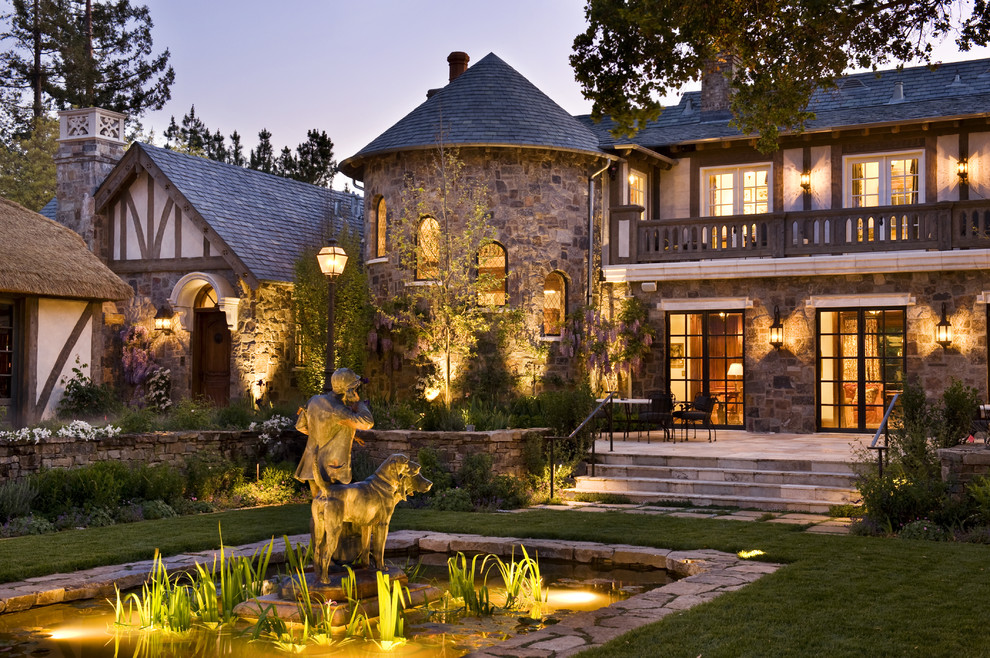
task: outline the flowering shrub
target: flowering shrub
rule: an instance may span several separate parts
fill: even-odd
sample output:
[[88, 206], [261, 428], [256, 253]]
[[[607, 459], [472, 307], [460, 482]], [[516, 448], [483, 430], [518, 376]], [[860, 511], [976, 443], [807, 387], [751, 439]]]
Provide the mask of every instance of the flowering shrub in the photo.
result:
[[123, 342], [122, 361], [125, 379], [129, 384], [140, 385], [159, 367], [154, 361], [151, 351], [151, 341], [148, 329], [140, 324], [124, 329], [121, 333], [121, 338]]
[[57, 409], [60, 416], [66, 417], [92, 415], [101, 415], [113, 409], [118, 402], [112, 389], [106, 385], [97, 385], [92, 380], [83, 370], [89, 366], [81, 362], [77, 355], [72, 369], [73, 375], [71, 379], [67, 380], [63, 377], [61, 381], [65, 388]]
[[88, 441], [111, 437], [118, 435], [121, 431], [121, 429], [110, 424], [103, 427], [95, 427], [84, 421], [78, 420], [74, 420], [68, 425], [64, 426], [57, 431], [57, 436], [65, 438], [74, 438]]
[[41, 427], [34, 428], [23, 428], [16, 430], [4, 431], [0, 431], [0, 441], [10, 442], [19, 441], [33, 441], [36, 445], [43, 439], [49, 438], [52, 434], [51, 430]]
[[173, 404], [171, 398], [171, 387], [170, 370], [162, 368], [158, 368], [146, 379], [147, 392], [145, 396], [145, 403], [148, 409], [160, 414], [168, 410]]
[[627, 377], [639, 370], [642, 360], [649, 352], [655, 336], [655, 331], [648, 322], [648, 313], [644, 304], [636, 298], [629, 298], [624, 303], [617, 317], [611, 319], [597, 309], [586, 309], [582, 315], [572, 316], [562, 331], [560, 348], [562, 356], [570, 357], [579, 356], [589, 372], [595, 375], [606, 390], [618, 390], [620, 376]]
[[276, 414], [261, 423], [251, 422], [248, 428], [251, 431], [260, 431], [259, 438], [265, 445], [269, 445], [278, 439], [284, 429], [293, 426], [294, 422], [289, 418]]
[[949, 541], [953, 538], [951, 533], [941, 526], [928, 519], [920, 519], [904, 526], [897, 535], [902, 539], [910, 539], [934, 541]]

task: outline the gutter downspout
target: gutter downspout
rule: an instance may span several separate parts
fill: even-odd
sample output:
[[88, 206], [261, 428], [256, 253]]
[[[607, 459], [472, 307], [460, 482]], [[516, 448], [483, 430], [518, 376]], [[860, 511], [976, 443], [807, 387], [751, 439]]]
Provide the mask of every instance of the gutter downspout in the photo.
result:
[[594, 223], [594, 214], [593, 210], [594, 202], [594, 179], [607, 170], [611, 165], [610, 160], [603, 168], [593, 174], [589, 177], [588, 188], [589, 192], [588, 213], [589, 244], [588, 253], [587, 285], [586, 292], [586, 303], [589, 307], [592, 302], [593, 278], [593, 265]]

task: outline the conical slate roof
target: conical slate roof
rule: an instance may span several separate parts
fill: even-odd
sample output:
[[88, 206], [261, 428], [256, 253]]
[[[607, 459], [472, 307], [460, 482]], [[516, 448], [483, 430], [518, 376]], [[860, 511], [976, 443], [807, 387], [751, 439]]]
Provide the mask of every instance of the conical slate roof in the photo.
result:
[[597, 136], [577, 119], [569, 114], [524, 77], [494, 54], [488, 54], [353, 156], [342, 163], [339, 169], [347, 175], [359, 177], [363, 159], [367, 156], [406, 150], [437, 147], [441, 137], [445, 144], [460, 146], [513, 146], [549, 148], [572, 151], [601, 153]]

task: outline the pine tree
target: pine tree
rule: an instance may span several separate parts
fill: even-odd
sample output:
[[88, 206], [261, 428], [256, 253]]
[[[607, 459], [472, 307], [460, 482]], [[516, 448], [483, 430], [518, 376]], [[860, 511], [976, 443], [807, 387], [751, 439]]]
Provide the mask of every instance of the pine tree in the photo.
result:
[[0, 60], [0, 86], [23, 93], [30, 91], [32, 114], [37, 118], [51, 108], [98, 106], [138, 116], [151, 109], [160, 109], [169, 98], [175, 73], [168, 63], [170, 54], [167, 49], [159, 55], [153, 55], [152, 22], [147, 6], [131, 6], [129, 0], [101, 2], [73, 0], [11, 0], [12, 9], [0, 38], [6, 45]]
[[319, 131], [314, 129], [307, 132], [307, 141], [299, 145], [296, 150], [296, 168], [294, 178], [301, 181], [320, 186], [328, 187], [331, 183], [336, 170], [336, 161], [334, 160], [333, 143], [325, 131]]
[[10, 199], [34, 211], [38, 211], [54, 196], [56, 180], [54, 160], [54, 155], [57, 148], [58, 128], [58, 121], [45, 116], [32, 120], [33, 129], [27, 137], [15, 140], [9, 145], [0, 145], [0, 196]]
[[257, 148], [250, 151], [249, 164], [249, 169], [259, 170], [268, 173], [273, 173], [275, 168], [275, 161], [273, 148], [271, 142], [271, 134], [268, 130], [263, 128], [258, 134], [259, 140]]
[[245, 167], [247, 162], [243, 154], [243, 148], [239, 133], [235, 130], [230, 136], [231, 145], [228, 151], [228, 155], [227, 162], [241, 167]]

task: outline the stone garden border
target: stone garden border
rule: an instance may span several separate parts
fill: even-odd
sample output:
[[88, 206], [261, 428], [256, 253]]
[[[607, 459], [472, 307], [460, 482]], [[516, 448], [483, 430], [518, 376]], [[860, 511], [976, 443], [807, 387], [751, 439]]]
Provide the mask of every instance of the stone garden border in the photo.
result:
[[[387, 549], [390, 553], [411, 551], [457, 553], [492, 553], [505, 557], [514, 545], [521, 543], [542, 557], [586, 563], [596, 562], [624, 567], [648, 567], [666, 569], [681, 576], [680, 580], [591, 612], [574, 613], [557, 624], [532, 633], [521, 635], [471, 654], [476, 657], [563, 657], [600, 645], [626, 632], [662, 619], [668, 615], [714, 599], [724, 593], [737, 590], [780, 568], [780, 564], [745, 560], [733, 554], [707, 549], [683, 551], [628, 545], [525, 538], [501, 537], [402, 530], [389, 533]], [[22, 611], [33, 607], [85, 599], [113, 597], [115, 584], [123, 590], [141, 585], [152, 567], [152, 560], [146, 560], [117, 566], [100, 567], [68, 574], [53, 574], [0, 585], [0, 613]], [[212, 563], [215, 551], [209, 550], [169, 557], [164, 561], [170, 572], [193, 569], [195, 562]], [[268, 544], [264, 541], [225, 549], [229, 553], [250, 555]], [[272, 565], [285, 561], [283, 541], [276, 538], [271, 560]], [[289, 538], [294, 543], [308, 541], [308, 535], [295, 535]]]

